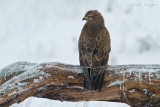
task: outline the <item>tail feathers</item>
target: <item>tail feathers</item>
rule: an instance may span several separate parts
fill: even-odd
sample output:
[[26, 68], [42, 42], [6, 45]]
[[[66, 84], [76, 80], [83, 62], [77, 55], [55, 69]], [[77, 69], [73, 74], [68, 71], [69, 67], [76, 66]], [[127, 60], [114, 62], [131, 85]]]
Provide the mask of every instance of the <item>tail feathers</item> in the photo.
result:
[[104, 69], [97, 68], [95, 69], [87, 68], [89, 69], [85, 69], [83, 72], [84, 78], [84, 87], [90, 90], [97, 90], [101, 91], [103, 85], [104, 77], [105, 74]]

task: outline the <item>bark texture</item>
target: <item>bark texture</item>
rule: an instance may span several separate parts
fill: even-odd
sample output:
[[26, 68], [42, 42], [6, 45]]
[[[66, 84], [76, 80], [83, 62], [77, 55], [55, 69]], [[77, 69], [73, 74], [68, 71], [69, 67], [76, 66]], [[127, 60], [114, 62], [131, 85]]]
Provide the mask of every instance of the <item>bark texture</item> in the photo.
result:
[[105, 75], [103, 88], [100, 92], [96, 91], [89, 91], [83, 87], [83, 77], [81, 68], [78, 66], [69, 65], [58, 63], [49, 63], [39, 64], [24, 62], [17, 62], [5, 68], [0, 71], [0, 107], [7, 107], [14, 103], [18, 103], [22, 101], [31, 96], [37, 96], [35, 97], [45, 98], [64, 101], [87, 101], [92, 100], [107, 101], [124, 102], [128, 104], [133, 107], [160, 107], [160, 65], [109, 65]]

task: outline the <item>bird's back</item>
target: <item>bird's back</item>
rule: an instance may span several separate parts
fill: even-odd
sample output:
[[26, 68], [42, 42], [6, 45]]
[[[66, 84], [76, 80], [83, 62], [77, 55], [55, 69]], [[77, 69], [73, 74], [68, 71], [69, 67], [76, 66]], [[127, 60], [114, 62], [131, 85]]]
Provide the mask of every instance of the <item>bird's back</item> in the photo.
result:
[[[84, 86], [88, 89], [92, 90], [96, 90], [98, 89], [100, 91], [103, 85], [104, 76], [105, 72], [108, 62], [109, 54], [111, 49], [110, 42], [110, 37], [108, 31], [104, 25], [102, 19], [102, 24], [98, 24], [91, 21], [86, 23], [83, 28], [79, 39], [79, 56], [80, 64], [83, 68], [84, 82]], [[98, 17], [100, 21], [100, 19], [102, 17]], [[98, 15], [100, 15], [99, 13]]]

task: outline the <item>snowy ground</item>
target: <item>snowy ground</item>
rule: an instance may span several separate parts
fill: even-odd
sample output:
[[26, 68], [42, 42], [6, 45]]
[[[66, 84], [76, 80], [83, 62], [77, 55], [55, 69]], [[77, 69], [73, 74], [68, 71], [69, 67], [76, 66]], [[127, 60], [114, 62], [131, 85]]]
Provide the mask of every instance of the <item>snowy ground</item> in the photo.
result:
[[160, 20], [160, 16], [159, 12], [160, 6], [160, 1], [158, 0], [150, 1], [152, 0], [87, 0], [89, 1], [83, 0], [72, 1], [70, 0], [0, 0], [0, 63], [0, 68], [1, 68], [11, 63], [19, 61], [38, 62], [38, 63], [45, 62], [60, 62], [74, 64], [79, 64], [78, 57], [78, 52], [77, 45], [79, 36], [82, 28], [85, 22], [82, 22], [82, 18], [88, 10], [95, 9], [99, 10], [103, 15], [105, 20], [105, 24], [108, 29], [110, 33], [112, 42], [111, 41], [112, 49], [109, 64], [159, 64], [160, 62], [160, 41], [160, 25], [159, 27]]
[[80, 102], [76, 102], [72, 103], [64, 101], [64, 102], [52, 100], [41, 98], [32, 97], [28, 98], [24, 101], [19, 104], [14, 104], [11, 106], [9, 107], [130, 107], [126, 104], [122, 103], [117, 103], [102, 101], [92, 101]]

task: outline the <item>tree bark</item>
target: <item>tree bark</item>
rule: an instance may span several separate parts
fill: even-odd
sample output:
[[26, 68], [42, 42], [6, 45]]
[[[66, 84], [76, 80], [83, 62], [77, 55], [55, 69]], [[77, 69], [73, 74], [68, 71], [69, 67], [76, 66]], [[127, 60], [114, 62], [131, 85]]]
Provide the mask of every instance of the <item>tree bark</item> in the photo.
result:
[[69, 65], [58, 63], [47, 63], [39, 64], [24, 62], [17, 62], [6, 67], [0, 70], [0, 107], [7, 107], [14, 103], [18, 103], [22, 101], [31, 96], [56, 100], [67, 101], [86, 101], [93, 100], [106, 101], [123, 102], [128, 104], [133, 107], [160, 107], [160, 65], [109, 65], [106, 71], [103, 88], [100, 92], [96, 91], [92, 91], [88, 90], [83, 87], [83, 77], [81, 67], [74, 65]]

